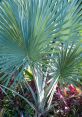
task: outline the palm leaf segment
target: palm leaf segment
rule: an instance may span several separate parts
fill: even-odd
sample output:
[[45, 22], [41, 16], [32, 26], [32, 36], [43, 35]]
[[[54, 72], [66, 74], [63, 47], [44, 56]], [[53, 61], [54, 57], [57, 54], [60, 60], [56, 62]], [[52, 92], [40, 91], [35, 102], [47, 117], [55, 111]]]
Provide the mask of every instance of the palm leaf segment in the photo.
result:
[[80, 72], [82, 69], [81, 62], [82, 64], [82, 50], [81, 46], [76, 44], [77, 43], [74, 43], [70, 44], [63, 44], [58, 48], [59, 52], [55, 55], [53, 55], [54, 59], [54, 60], [51, 65], [52, 67], [53, 73], [56, 78], [56, 75], [60, 75], [59, 76], [60, 83], [66, 83], [70, 84], [68, 83], [72, 84], [70, 83], [74, 84], [72, 83], [76, 84], [81, 83], [80, 80], [82, 77], [80, 73]]
[[[14, 1], [8, 0], [3, 0], [0, 4], [0, 72], [3, 73], [1, 79], [3, 79], [6, 77], [11, 78], [12, 74], [22, 65], [23, 65], [21, 72], [22, 73], [25, 66], [28, 62], [40, 62], [45, 54], [46, 51], [47, 53], [50, 49], [50, 42], [51, 44], [53, 40], [57, 41], [56, 40], [62, 41], [71, 39], [77, 39], [78, 36], [78, 40], [80, 39], [80, 35], [79, 33], [82, 26], [82, 21], [81, 23], [82, 17], [81, 18], [82, 10], [81, 12], [82, 5], [79, 7], [81, 0], [74, 0], [70, 3], [66, 2], [63, 1], [65, 0], [12, 0]], [[18, 78], [20, 75], [19, 73]]]

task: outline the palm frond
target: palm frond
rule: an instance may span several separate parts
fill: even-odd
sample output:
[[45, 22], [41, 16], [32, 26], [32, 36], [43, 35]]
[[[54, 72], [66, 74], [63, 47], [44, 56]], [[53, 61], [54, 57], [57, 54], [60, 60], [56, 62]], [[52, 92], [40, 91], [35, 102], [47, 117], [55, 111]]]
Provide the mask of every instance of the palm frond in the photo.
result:
[[[82, 26], [82, 22], [81, 21], [82, 17], [81, 16], [82, 12], [81, 10], [82, 6], [79, 7], [81, 0], [78, 3], [78, 0], [74, 0], [70, 3], [63, 0], [29, 0], [12, 0], [14, 1], [7, 0], [3, 0], [0, 4], [0, 70], [1, 74], [3, 71], [4, 75], [3, 74], [2, 79], [5, 79], [6, 76], [8, 80], [9, 76], [11, 79], [13, 72], [14, 72], [24, 65], [33, 63], [38, 62], [40, 62], [45, 55], [46, 52], [46, 55], [51, 48], [50, 45], [52, 44], [53, 40], [57, 41], [66, 40], [74, 39], [74, 40], [78, 38], [78, 40], [79, 40], [81, 36], [79, 33]], [[24, 69], [23, 70], [20, 72], [21, 75]], [[19, 76], [23, 77], [20, 75], [18, 75], [19, 78]]]
[[79, 32], [82, 28], [82, 4], [81, 6], [82, 1], [81, 0], [77, 1], [79, 0], [72, 0], [70, 4], [69, 2], [69, 7], [67, 8], [68, 10], [66, 16], [65, 15], [64, 22], [65, 22], [62, 26], [60, 34], [61, 33], [60, 35], [62, 36], [60, 38], [63, 40], [69, 40], [69, 39], [73, 40], [78, 41], [82, 39], [79, 33]]
[[59, 79], [62, 84], [63, 81], [63, 83], [67, 82], [69, 83], [73, 83], [74, 81], [78, 82], [81, 77], [80, 72], [79, 74], [79, 69], [80, 69], [82, 68], [80, 64], [82, 63], [82, 57], [81, 59], [82, 54], [80, 53], [82, 53], [81, 46], [77, 45], [75, 45], [74, 43], [70, 45], [69, 44], [67, 45], [68, 44], [64, 45], [65, 44], [61, 45], [61, 47], [59, 49], [59, 54], [58, 52], [57, 57], [56, 55], [54, 61], [54, 65], [53, 65], [55, 70], [54, 72], [55, 74], [59, 74], [60, 79]]

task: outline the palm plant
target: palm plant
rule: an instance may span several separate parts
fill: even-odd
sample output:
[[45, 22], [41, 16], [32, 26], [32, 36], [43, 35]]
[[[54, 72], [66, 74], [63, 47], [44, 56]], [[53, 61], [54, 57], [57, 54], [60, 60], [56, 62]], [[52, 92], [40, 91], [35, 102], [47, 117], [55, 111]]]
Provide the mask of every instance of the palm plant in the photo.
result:
[[[1, 75], [0, 80], [2, 83], [1, 87], [5, 88], [12, 91], [11, 89], [7, 88], [11, 79], [13, 79], [13, 75], [14, 77], [14, 81], [13, 86], [15, 86], [17, 82], [21, 82], [22, 81], [26, 82], [27, 85], [32, 93], [35, 104], [33, 104], [28, 100], [21, 95], [14, 91], [13, 92], [18, 95], [26, 101], [36, 112], [35, 116], [41, 117], [39, 116], [44, 115], [51, 108], [53, 96], [56, 89], [56, 85], [58, 81], [67, 78], [68, 83], [71, 77], [72, 81], [76, 81], [75, 76], [78, 82], [80, 77], [78, 70], [81, 69], [81, 58], [80, 60], [81, 54], [81, 47], [80, 45], [78, 50], [78, 44], [75, 44], [81, 42], [81, 38], [80, 31], [82, 27], [82, 16], [81, 18], [82, 13], [81, 8], [82, 10], [82, 6], [80, 5], [82, 1], [80, 0], [74, 0], [70, 2], [63, 0], [12, 0], [14, 1], [8, 0], [3, 0], [0, 4], [0, 71]], [[27, 81], [24, 81], [24, 77], [23, 73], [25, 70], [30, 65], [33, 75], [36, 88], [37, 92], [37, 97], [30, 86]], [[63, 43], [69, 43], [69, 42], [74, 44], [67, 46], [61, 48], [60, 44]], [[53, 69], [52, 76], [48, 77], [48, 73]], [[45, 82], [49, 82], [48, 86]], [[45, 66], [45, 71], [43, 67], [43, 66]], [[56, 44], [59, 43], [59, 45]], [[47, 63], [45, 61], [46, 59]]]

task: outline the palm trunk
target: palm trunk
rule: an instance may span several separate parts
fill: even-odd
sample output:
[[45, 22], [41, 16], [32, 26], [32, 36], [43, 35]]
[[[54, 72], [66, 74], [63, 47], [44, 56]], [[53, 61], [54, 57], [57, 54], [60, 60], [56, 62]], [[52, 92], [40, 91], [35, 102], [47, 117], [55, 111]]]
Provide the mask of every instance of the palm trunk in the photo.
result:
[[41, 117], [41, 115], [37, 113], [36, 112], [34, 117]]
[[34, 117], [47, 117], [47, 116], [46, 112], [45, 114], [38, 113], [36, 112]]
[[22, 111], [20, 113], [20, 117], [24, 117], [24, 115]]

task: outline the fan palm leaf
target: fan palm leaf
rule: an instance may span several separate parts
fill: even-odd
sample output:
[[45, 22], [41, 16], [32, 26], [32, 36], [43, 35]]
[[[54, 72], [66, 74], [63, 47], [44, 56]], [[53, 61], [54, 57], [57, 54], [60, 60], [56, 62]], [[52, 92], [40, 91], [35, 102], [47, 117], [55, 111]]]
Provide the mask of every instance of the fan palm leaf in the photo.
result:
[[[71, 2], [67, 2], [67, 0], [12, 0], [14, 1], [8, 0], [3, 0], [0, 4], [0, 73], [2, 73], [2, 75], [0, 79], [5, 86], [1, 85], [0, 86], [11, 91], [13, 91], [7, 87], [13, 76], [14, 78], [14, 85], [19, 81], [23, 80], [23, 71], [28, 67], [28, 63], [31, 67], [37, 91], [37, 99], [31, 87], [28, 84], [28, 87], [33, 96], [33, 98], [35, 101], [35, 105], [30, 102], [25, 98], [14, 91], [14, 93], [18, 95], [26, 101], [32, 108], [36, 110], [36, 106], [38, 109], [40, 115], [41, 114], [45, 113], [45, 111], [49, 110], [52, 103], [53, 96], [55, 91], [58, 80], [66, 79], [70, 80], [70, 77], [73, 81], [74, 79], [78, 73], [77, 70], [77, 66], [80, 64], [76, 62], [78, 61], [80, 56], [81, 57], [80, 53], [77, 52], [78, 48], [74, 44], [70, 46], [70, 45], [61, 49], [60, 50], [58, 54], [53, 58], [55, 58], [54, 63], [56, 68], [55, 69], [53, 78], [51, 80], [49, 87], [46, 84], [47, 76], [48, 70], [46, 74], [42, 71], [42, 67], [43, 59], [46, 58], [46, 54], [48, 56], [52, 54], [53, 48], [56, 43], [57, 42], [61, 42], [65, 43], [70, 42], [79, 42], [82, 38], [80, 32], [82, 28], [82, 9], [81, 0], [72, 0]], [[81, 62], [81, 59], [80, 61], [77, 62]], [[47, 107], [46, 105], [47, 102]]]
[[56, 76], [57, 75], [59, 75], [59, 79], [60, 83], [69, 83], [67, 84], [78, 82], [80, 83], [81, 76], [80, 72], [82, 68], [81, 64], [82, 62], [82, 56], [81, 58], [82, 54], [82, 48], [79, 44], [74, 43], [70, 44], [62, 44], [59, 48], [59, 52], [55, 55], [53, 55], [54, 59], [54, 63], [53, 65], [53, 61], [51, 65], [53, 70], [53, 74]]
[[[73, 39], [77, 39], [77, 37], [79, 41], [80, 37], [79, 30], [81, 29], [82, 25], [81, 19], [82, 19], [81, 15], [82, 11], [81, 10], [82, 6], [78, 7], [81, 2], [81, 0], [74, 0], [70, 3], [64, 1], [58, 0], [12, 0], [14, 1], [7, 0], [3, 0], [0, 4], [0, 72], [4, 74], [3, 75], [0, 79], [5, 79], [4, 82], [7, 78], [7, 82], [9, 82], [13, 73], [17, 71], [17, 70], [20, 71], [20, 74], [17, 74], [18, 79], [20, 78], [22, 79], [21, 73], [22, 73], [24, 69], [26, 64], [29, 64], [42, 61], [42, 59], [49, 50], [50, 52], [51, 47], [50, 46], [53, 40], [57, 41], [57, 40], [61, 41]], [[23, 66], [21, 70], [18, 69], [22, 66]]]

